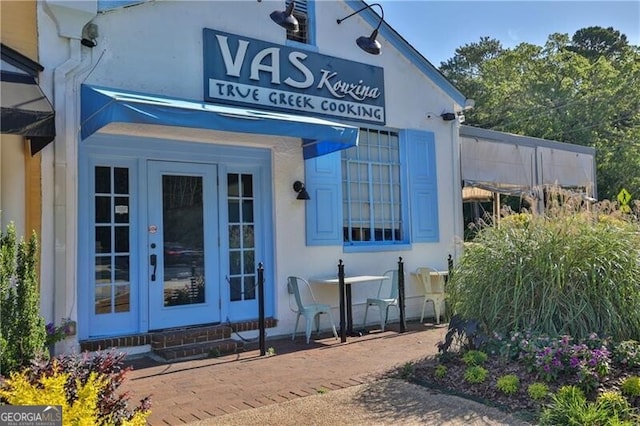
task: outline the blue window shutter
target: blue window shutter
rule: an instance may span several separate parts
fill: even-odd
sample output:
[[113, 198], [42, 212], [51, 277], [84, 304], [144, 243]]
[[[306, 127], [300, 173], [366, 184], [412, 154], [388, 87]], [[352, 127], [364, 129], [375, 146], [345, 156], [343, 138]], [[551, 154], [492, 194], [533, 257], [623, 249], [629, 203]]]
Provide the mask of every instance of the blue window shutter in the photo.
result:
[[439, 242], [439, 229], [436, 162], [435, 143], [434, 133], [430, 132], [414, 130], [406, 130], [401, 133], [401, 138], [404, 142], [408, 156], [409, 184], [412, 242]]
[[311, 159], [305, 161], [305, 186], [310, 195], [310, 200], [306, 201], [306, 242], [308, 246], [329, 245], [343, 245], [342, 230], [343, 215], [342, 200], [341, 163], [341, 155], [339, 151]]

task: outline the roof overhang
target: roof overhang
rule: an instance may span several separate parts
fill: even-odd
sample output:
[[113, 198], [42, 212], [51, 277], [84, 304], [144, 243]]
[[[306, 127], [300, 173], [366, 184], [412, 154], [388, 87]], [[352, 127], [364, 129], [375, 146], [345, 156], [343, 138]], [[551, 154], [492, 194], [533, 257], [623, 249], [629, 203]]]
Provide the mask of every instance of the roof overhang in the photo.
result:
[[42, 70], [41, 66], [8, 47], [2, 44], [2, 68], [0, 72], [0, 103], [1, 107], [0, 124], [0, 133], [21, 135], [30, 140], [31, 154], [34, 155], [55, 139], [55, 115], [53, 107], [38, 85], [36, 78], [38, 72]]

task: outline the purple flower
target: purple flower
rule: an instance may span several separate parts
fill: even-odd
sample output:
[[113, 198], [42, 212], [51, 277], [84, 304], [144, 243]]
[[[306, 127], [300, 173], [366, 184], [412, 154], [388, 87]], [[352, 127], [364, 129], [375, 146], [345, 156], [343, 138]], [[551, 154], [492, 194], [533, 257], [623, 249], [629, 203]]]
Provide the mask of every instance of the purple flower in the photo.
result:
[[46, 331], [47, 335], [54, 335], [56, 332], [56, 328], [52, 322], [46, 324]]

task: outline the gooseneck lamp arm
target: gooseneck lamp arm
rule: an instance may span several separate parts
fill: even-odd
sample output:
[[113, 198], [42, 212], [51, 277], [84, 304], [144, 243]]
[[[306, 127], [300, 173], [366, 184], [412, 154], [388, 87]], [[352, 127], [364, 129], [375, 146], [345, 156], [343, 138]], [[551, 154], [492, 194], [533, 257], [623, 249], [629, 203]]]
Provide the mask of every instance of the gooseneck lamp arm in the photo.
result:
[[372, 6], [376, 6], [380, 7], [381, 13], [381, 18], [375, 30], [377, 31], [380, 28], [381, 24], [384, 20], [384, 11], [382, 7], [379, 3], [373, 3], [375, 4], [368, 5], [360, 9], [341, 19], [337, 19], [337, 23], [339, 24], [344, 21], [353, 16], [368, 8], [372, 8]]
[[374, 6], [378, 6], [381, 10], [381, 14], [380, 19], [376, 28], [369, 37], [363, 36], [358, 38], [356, 42], [359, 47], [366, 52], [371, 54], [378, 55], [381, 53], [381, 47], [380, 43], [376, 39], [378, 32], [379, 28], [384, 20], [384, 11], [381, 5], [377, 3], [373, 3], [375, 4], [368, 5], [360, 9], [341, 19], [337, 19], [337, 23], [339, 24], [345, 20], [357, 14], [366, 9], [370, 9]]

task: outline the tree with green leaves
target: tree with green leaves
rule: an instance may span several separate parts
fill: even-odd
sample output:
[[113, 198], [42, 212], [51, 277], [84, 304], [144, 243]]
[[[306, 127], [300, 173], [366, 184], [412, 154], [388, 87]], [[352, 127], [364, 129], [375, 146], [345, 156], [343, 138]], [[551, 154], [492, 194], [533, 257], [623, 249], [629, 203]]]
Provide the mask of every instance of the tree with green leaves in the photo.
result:
[[475, 108], [465, 114], [468, 125], [587, 146], [596, 148], [597, 180], [599, 198], [614, 199], [622, 187], [626, 188], [636, 197], [640, 197], [640, 47], [627, 44], [627, 37], [612, 28], [589, 27], [576, 32], [572, 39], [566, 34], [551, 34], [544, 46], [523, 43], [511, 49], [503, 49], [498, 41], [484, 37], [477, 43], [468, 44], [456, 50], [455, 57], [442, 64], [440, 69], [466, 96], [475, 100]]
[[36, 355], [43, 352], [46, 338], [46, 334], [44, 320], [40, 314], [38, 283], [36, 270], [37, 264], [38, 243], [34, 233], [28, 241], [17, 240], [15, 227], [11, 222], [7, 227], [7, 233], [0, 233], [0, 374], [4, 375], [27, 365], [34, 359]]

